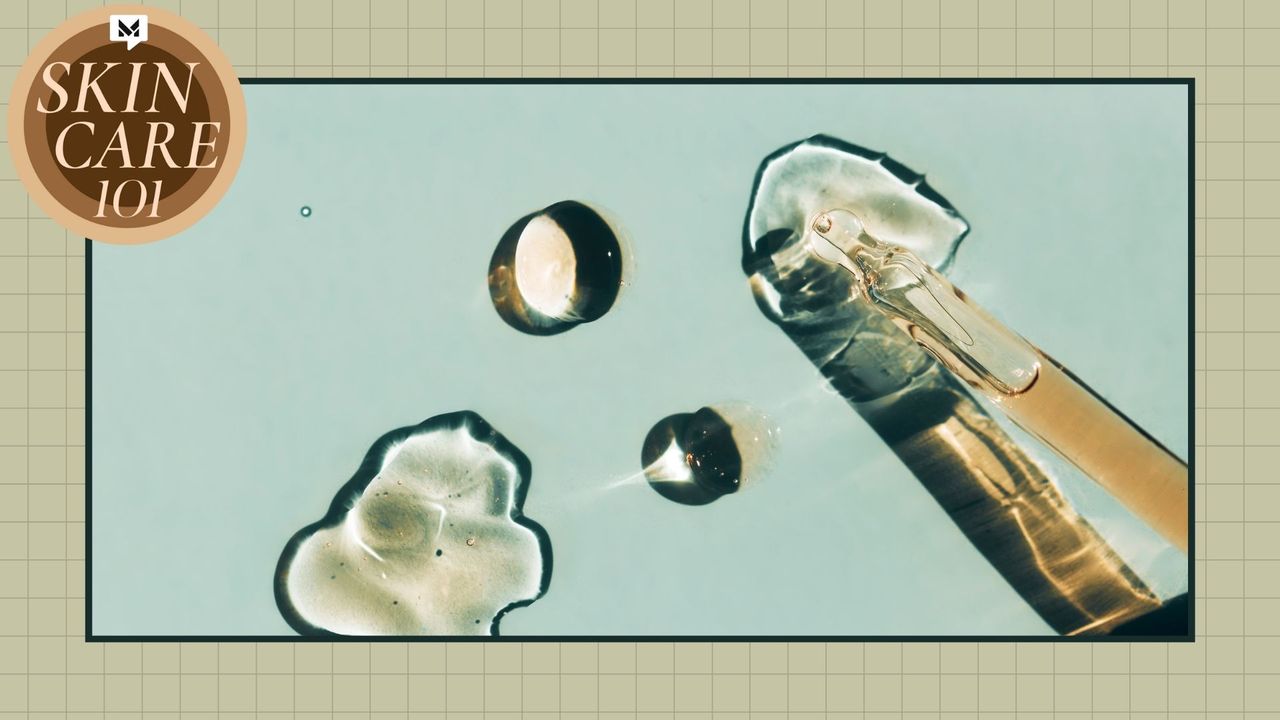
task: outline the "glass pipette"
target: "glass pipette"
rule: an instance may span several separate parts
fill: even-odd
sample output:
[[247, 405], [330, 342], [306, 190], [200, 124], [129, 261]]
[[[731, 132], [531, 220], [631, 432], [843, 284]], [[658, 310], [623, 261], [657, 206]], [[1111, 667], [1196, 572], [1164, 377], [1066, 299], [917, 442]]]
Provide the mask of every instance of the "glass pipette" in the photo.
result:
[[809, 247], [819, 258], [851, 272], [859, 297], [880, 311], [955, 374], [1000, 407], [1011, 420], [1084, 472], [1184, 553], [1188, 543], [1188, 474], [1184, 463], [1058, 363], [984, 311], [926, 263], [907, 250], [884, 243], [869, 234], [853, 212], [835, 208], [819, 214], [810, 225]]

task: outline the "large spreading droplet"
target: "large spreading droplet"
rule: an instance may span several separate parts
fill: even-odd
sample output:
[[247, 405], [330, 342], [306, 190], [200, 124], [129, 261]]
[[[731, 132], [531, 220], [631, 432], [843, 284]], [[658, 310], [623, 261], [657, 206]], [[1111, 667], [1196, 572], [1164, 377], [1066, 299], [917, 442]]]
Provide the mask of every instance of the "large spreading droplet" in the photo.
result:
[[693, 413], [679, 413], [662, 418], [646, 435], [641, 452], [641, 461], [646, 479], [652, 488], [667, 499], [687, 505], [703, 505], [735, 492], [760, 477], [767, 468], [778, 437], [778, 430], [770, 425], [767, 417], [756, 409], [740, 404], [719, 404], [701, 408]]
[[550, 578], [551, 550], [545, 530], [521, 514], [532, 468], [526, 456], [473, 412], [459, 412], [434, 417], [416, 426], [392, 431], [375, 442], [355, 476], [339, 490], [324, 518], [300, 530], [287, 544], [277, 566], [276, 599], [284, 618], [301, 634], [377, 635], [496, 635], [499, 618], [509, 609], [528, 604], [545, 593]]
[[562, 201], [520, 219], [507, 230], [496, 247], [489, 266], [488, 284], [494, 307], [505, 322], [523, 332], [536, 335], [552, 335], [600, 318], [614, 305], [624, 282], [625, 255], [622, 242], [612, 225], [592, 208], [575, 201]]

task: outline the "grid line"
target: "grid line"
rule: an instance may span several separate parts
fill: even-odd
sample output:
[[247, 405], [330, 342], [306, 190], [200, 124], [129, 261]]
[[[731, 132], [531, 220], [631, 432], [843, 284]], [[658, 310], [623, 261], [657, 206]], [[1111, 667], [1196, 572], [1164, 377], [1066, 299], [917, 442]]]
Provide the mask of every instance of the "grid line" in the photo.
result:
[[[0, 304], [22, 302], [0, 322], [0, 371], [26, 375], [10, 406], [0, 399], [0, 493], [21, 487], [22, 519], [0, 521], [0, 534], [18, 530], [23, 543], [0, 549], [0, 719], [241, 714], [284, 718], [355, 715], [497, 718], [485, 682], [506, 688], [518, 678], [518, 704], [531, 720], [672, 715], [648, 710], [639, 679], [666, 675], [705, 690], [705, 700], [686, 708], [673, 688], [672, 711], [759, 720], [785, 712], [798, 718], [882, 713], [1122, 715], [1273, 717], [1280, 707], [1280, 551], [1275, 496], [1255, 493], [1279, 484], [1280, 413], [1280, 353], [1279, 289], [1248, 270], [1280, 255], [1280, 144], [1280, 4], [1263, 0], [817, 0], [514, 0], [489, 0], [477, 16], [466, 0], [182, 0], [162, 3], [207, 28], [244, 76], [383, 74], [430, 76], [490, 74], [631, 76], [684, 74], [877, 76], [886, 75], [1195, 76], [1196, 82], [1196, 229], [1197, 537], [1197, 643], [1167, 645], [823, 644], [821, 673], [798, 660], [805, 645], [708, 643], [704, 667], [694, 644], [675, 644], [670, 666], [640, 667], [635, 646], [566, 642], [540, 658], [553, 672], [526, 661], [535, 645], [515, 646], [514, 672], [446, 646], [404, 646], [404, 669], [373, 663], [391, 645], [358, 644], [365, 664], [350, 666], [328, 645], [91, 645], [83, 643], [82, 509], [84, 450], [77, 429], [83, 414], [83, 350], [83, 249], [79, 240], [52, 226], [23, 194], [7, 164], [0, 168], [0, 257], [21, 259], [22, 287], [0, 286]], [[4, 0], [0, 2], [0, 97], [4, 98], [23, 49], [67, 15], [98, 2]], [[380, 711], [373, 684], [390, 675], [405, 679], [404, 710]], [[502, 48], [489, 42], [502, 30], [519, 30], [518, 64], [489, 67]], [[821, 29], [823, 66], [794, 63], [806, 48], [794, 39]], [[709, 66], [680, 66], [677, 46], [709, 59]], [[375, 40], [403, 33], [403, 53], [375, 45]], [[681, 27], [677, 18], [703, 11], [710, 25]], [[32, 533], [61, 535], [50, 548], [33, 548]], [[613, 32], [630, 35], [630, 50], [604, 42]], [[554, 677], [555, 697], [525, 680]], [[580, 54], [585, 32], [594, 32], [594, 59]], [[781, 57], [762, 40], [785, 37]], [[936, 698], [916, 696], [928, 676]], [[31, 492], [51, 485], [65, 488], [64, 494]], [[917, 666], [920, 656], [937, 656], [936, 665]], [[63, 283], [43, 290], [42, 282], [61, 275]]]

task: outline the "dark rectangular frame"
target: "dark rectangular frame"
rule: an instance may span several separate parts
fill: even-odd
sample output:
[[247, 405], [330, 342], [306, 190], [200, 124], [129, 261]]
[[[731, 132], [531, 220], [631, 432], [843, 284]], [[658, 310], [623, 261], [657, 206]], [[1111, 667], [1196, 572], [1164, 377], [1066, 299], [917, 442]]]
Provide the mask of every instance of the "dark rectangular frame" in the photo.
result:
[[85, 640], [91, 642], [531, 642], [1011, 642], [1195, 642], [1195, 415], [1195, 168], [1195, 78], [1051, 78], [1019, 77], [1015, 78], [789, 78], [784, 80], [745, 78], [241, 78], [240, 85], [776, 85], [802, 84], [838, 85], [1184, 85], [1187, 91], [1188, 288], [1188, 486], [1188, 630], [1186, 636], [1011, 636], [923, 635], [887, 636], [865, 635], [848, 636], [730, 635], [623, 636], [603, 635], [559, 636], [542, 635], [522, 636], [251, 636], [95, 635], [92, 629], [92, 525], [92, 375], [92, 239], [85, 238], [85, 348], [85, 490], [86, 534], [85, 591]]

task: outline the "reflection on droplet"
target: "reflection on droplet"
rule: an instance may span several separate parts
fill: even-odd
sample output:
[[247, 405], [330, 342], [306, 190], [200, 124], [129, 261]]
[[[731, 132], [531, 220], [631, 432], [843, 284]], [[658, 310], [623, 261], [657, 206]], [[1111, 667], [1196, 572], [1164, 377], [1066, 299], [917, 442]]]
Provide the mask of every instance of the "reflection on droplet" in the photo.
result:
[[309, 218], [312, 214], [312, 210], [310, 206], [305, 206], [305, 205], [300, 208], [300, 213], [301, 217], [305, 218]]
[[721, 403], [689, 413], [679, 413], [662, 418], [646, 435], [641, 452], [643, 472], [651, 487], [667, 499], [687, 505], [703, 505], [730, 494], [759, 479], [767, 469], [780, 433], [762, 412], [742, 403]]
[[[496, 634], [499, 619], [507, 610], [528, 604], [545, 593], [550, 577], [550, 543], [543, 528], [522, 515], [531, 469], [526, 456], [473, 412], [439, 415], [418, 425], [390, 432], [375, 443], [354, 477], [340, 489], [325, 517], [299, 531], [287, 544], [276, 569], [276, 600], [285, 619], [301, 634], [376, 635], [461, 635]], [[444, 548], [464, 548], [467, 552], [445, 554]]]
[[552, 335], [600, 318], [613, 306], [623, 285], [628, 254], [616, 228], [595, 210], [577, 201], [562, 201], [520, 219], [509, 228], [497, 245], [489, 266], [488, 284], [494, 307], [505, 322], [523, 332], [536, 335]]

